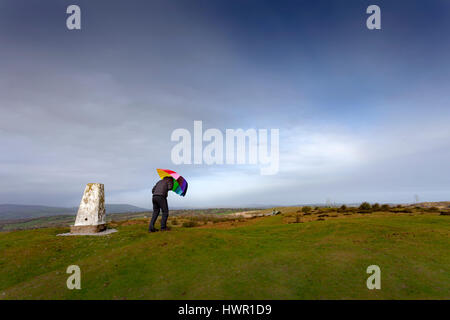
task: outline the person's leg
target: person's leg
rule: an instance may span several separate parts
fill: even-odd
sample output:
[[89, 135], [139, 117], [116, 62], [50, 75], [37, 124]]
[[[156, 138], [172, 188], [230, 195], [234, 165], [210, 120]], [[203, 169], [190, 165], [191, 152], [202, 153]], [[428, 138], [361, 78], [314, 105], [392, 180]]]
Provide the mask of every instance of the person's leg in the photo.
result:
[[160, 206], [158, 202], [156, 197], [154, 197], [152, 198], [153, 208], [153, 213], [150, 224], [149, 225], [149, 231], [151, 231], [155, 230], [154, 225], [159, 215], [160, 210]]
[[167, 229], [167, 222], [169, 214], [167, 199], [168, 198], [162, 198], [160, 204], [162, 211], [161, 230]]

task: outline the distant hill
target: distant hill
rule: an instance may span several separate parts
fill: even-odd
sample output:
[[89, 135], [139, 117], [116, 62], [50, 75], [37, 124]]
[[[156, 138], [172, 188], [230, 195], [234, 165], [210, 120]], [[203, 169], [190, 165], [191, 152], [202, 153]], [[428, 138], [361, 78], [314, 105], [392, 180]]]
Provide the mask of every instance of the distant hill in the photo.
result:
[[55, 207], [35, 205], [26, 205], [4, 204], [0, 204], [0, 219], [10, 219], [33, 218], [57, 215], [67, 215], [75, 213], [77, 211], [73, 208]]
[[106, 213], [123, 213], [136, 212], [140, 212], [149, 211], [149, 209], [126, 204], [106, 204]]
[[[5, 204], [0, 204], [0, 219], [4, 220], [11, 219], [37, 218], [46, 216], [65, 215], [73, 215], [77, 213], [78, 207], [67, 208], [68, 207], [56, 207], [36, 205], [27, 205]], [[137, 207], [132, 205], [124, 204], [106, 204], [106, 213], [120, 213], [139, 212], [148, 211], [148, 209]]]
[[415, 204], [414, 205], [414, 206], [428, 208], [432, 207], [436, 207], [440, 209], [446, 208], [450, 208], [450, 201], [440, 201], [436, 202], [423, 202]]

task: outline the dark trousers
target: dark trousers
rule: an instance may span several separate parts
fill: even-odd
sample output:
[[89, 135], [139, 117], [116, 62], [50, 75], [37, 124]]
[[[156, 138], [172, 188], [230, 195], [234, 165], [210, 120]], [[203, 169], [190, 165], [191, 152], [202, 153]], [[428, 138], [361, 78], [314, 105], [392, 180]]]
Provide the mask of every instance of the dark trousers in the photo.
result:
[[153, 213], [151, 221], [149, 226], [149, 230], [150, 230], [154, 229], [154, 225], [159, 215], [161, 209], [162, 211], [161, 229], [166, 229], [167, 225], [167, 221], [169, 213], [167, 199], [166, 197], [157, 195], [152, 196], [153, 209]]

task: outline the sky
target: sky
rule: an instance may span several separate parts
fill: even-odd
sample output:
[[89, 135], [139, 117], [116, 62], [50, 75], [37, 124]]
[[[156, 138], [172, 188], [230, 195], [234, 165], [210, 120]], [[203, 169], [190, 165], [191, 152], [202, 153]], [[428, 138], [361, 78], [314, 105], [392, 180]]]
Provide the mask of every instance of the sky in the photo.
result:
[[[252, 0], [128, 1], [72, 0], [44, 1], [0, 0], [0, 203], [77, 206], [87, 182], [105, 183], [106, 203], [124, 203], [151, 208], [151, 189], [158, 179], [156, 168], [177, 170], [190, 184], [185, 198], [169, 194], [169, 207], [227, 207], [324, 203], [388, 202], [393, 203], [414, 202], [416, 194], [421, 201], [450, 200], [450, 2], [445, 0], [347, 1], [272, 1]], [[175, 129], [184, 128], [193, 133], [194, 120], [202, 121], [204, 129], [279, 129], [279, 172], [262, 176], [258, 165], [174, 164], [170, 154], [176, 143], [170, 139]], [[66, 9], [71, 3], [81, 7], [81, 30], [68, 30]], [[366, 8], [373, 3], [381, 8], [381, 30], [368, 30]]]

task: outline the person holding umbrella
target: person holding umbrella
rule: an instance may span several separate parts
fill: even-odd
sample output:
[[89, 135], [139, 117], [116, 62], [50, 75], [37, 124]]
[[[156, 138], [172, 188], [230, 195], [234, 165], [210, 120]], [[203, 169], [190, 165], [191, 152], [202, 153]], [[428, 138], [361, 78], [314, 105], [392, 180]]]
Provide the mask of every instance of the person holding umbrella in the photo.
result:
[[154, 225], [158, 217], [162, 209], [161, 231], [168, 231], [167, 224], [169, 213], [167, 200], [168, 192], [171, 190], [180, 195], [185, 196], [187, 189], [188, 185], [185, 179], [175, 172], [170, 170], [164, 169], [157, 169], [158, 174], [162, 180], [158, 181], [152, 189], [152, 193], [153, 213], [150, 223], [149, 228], [149, 232], [154, 232], [158, 231]]

